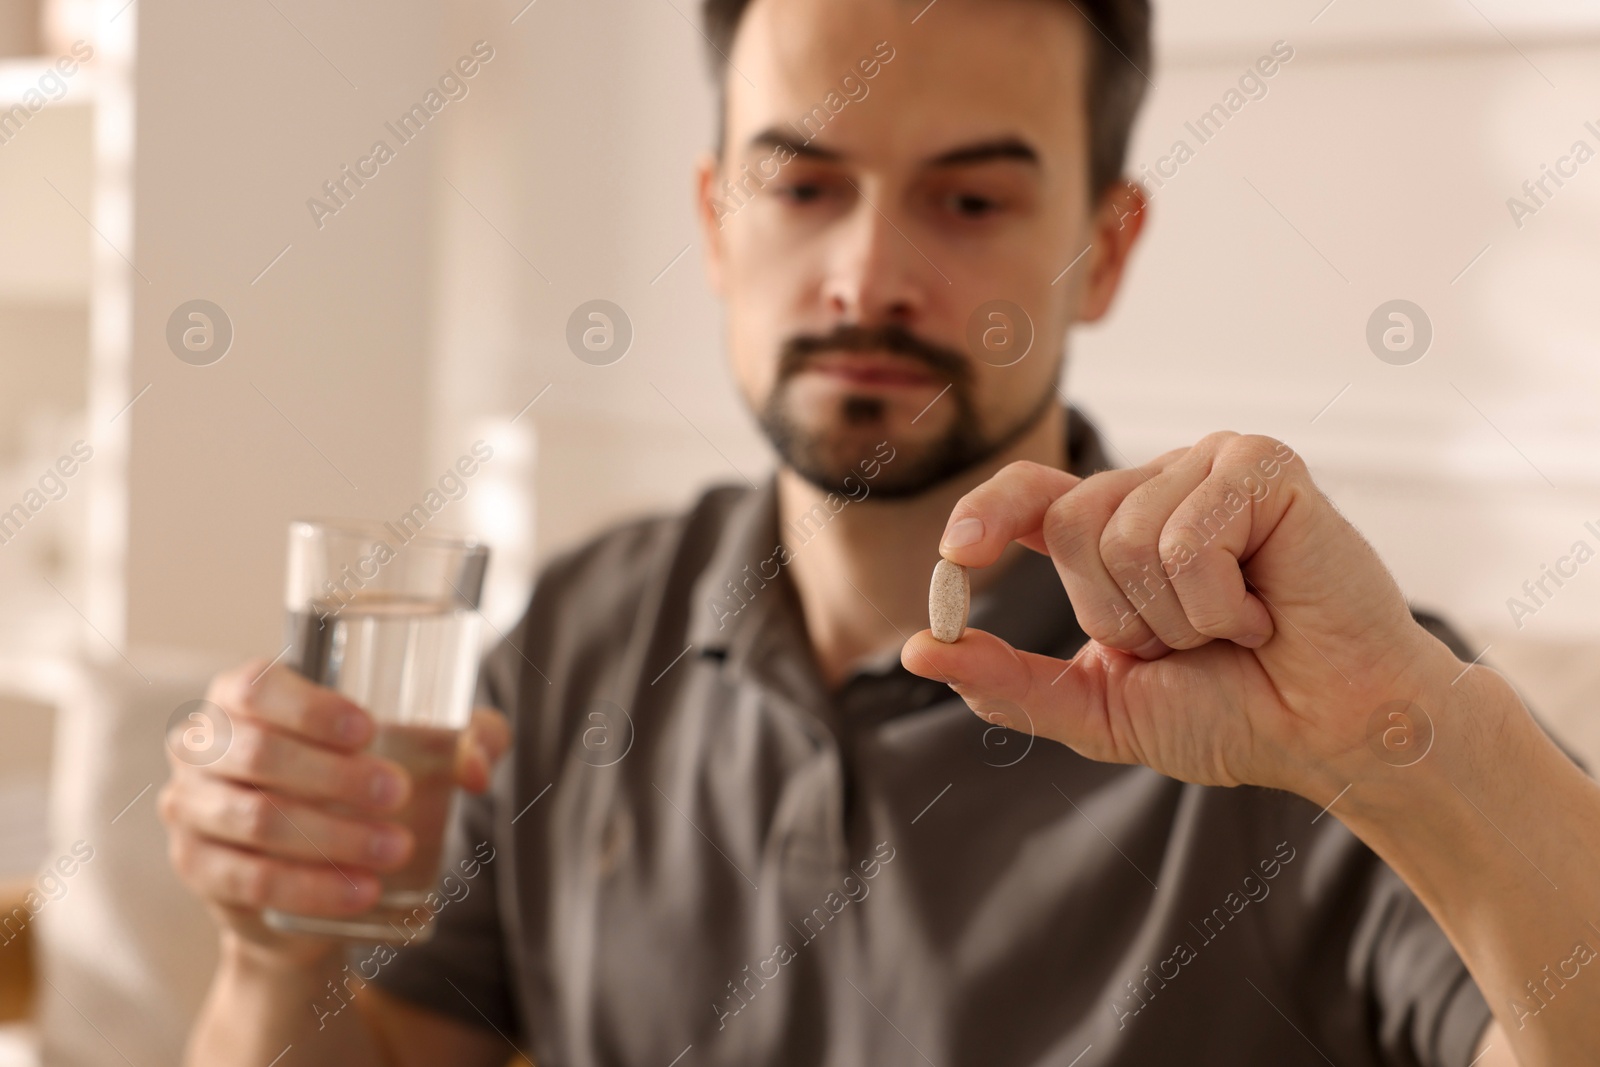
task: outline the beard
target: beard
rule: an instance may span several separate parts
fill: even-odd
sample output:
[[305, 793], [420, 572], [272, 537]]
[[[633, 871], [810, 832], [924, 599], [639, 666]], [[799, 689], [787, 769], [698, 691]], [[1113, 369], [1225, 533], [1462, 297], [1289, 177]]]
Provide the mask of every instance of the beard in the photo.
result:
[[757, 414], [759, 425], [785, 464], [818, 490], [849, 495], [852, 483], [859, 485], [858, 464], [869, 456], [852, 452], [858, 439], [886, 426], [888, 404], [882, 397], [868, 393], [846, 394], [839, 403], [839, 418], [850, 432], [839, 434], [802, 425], [790, 409], [790, 385], [815, 353], [844, 351], [885, 351], [912, 358], [950, 383], [942, 399], [954, 405], [955, 413], [946, 430], [930, 444], [914, 450], [901, 444], [892, 463], [884, 463], [873, 483], [873, 494], [885, 499], [916, 497], [977, 466], [1012, 445], [1042, 419], [1054, 403], [1053, 391], [1048, 389], [1019, 421], [991, 438], [983, 433], [974, 402], [971, 364], [960, 352], [923, 340], [897, 324], [878, 327], [842, 326], [825, 336], [797, 336], [789, 339], [781, 349], [775, 383], [767, 402]]

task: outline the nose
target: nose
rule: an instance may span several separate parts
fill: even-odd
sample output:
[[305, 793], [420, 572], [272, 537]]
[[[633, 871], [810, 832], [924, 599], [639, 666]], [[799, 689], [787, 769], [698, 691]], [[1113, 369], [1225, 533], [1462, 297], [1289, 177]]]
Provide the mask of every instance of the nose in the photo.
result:
[[882, 203], [872, 191], [858, 188], [854, 205], [835, 231], [823, 293], [829, 313], [836, 321], [868, 326], [892, 323], [911, 328], [926, 311], [929, 280], [939, 283], [935, 268], [912, 243], [904, 229], [910, 222], [890, 218], [891, 205]]

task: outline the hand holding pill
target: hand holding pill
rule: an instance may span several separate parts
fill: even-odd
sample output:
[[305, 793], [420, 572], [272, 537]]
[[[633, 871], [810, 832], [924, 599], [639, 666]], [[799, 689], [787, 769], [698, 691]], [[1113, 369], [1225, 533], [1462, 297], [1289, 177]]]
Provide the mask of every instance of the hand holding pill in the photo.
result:
[[[907, 640], [901, 662], [910, 672], [947, 683], [977, 711], [1003, 702], [1022, 708], [1032, 729], [1094, 759], [1142, 764], [1181, 780], [1220, 785], [1257, 784], [1327, 799], [1371, 769], [1366, 735], [1372, 711], [1388, 700], [1436, 693], [1461, 672], [1453, 654], [1413, 620], [1401, 591], [1370, 547], [1319, 490], [1293, 449], [1269, 438], [1217, 434], [1137, 468], [1104, 471], [1085, 478], [1037, 463], [1012, 463], [956, 502], [940, 543], [929, 595], [930, 628]], [[996, 566], [1012, 542], [1049, 556], [1087, 641], [1070, 660], [1056, 657], [1063, 650], [1014, 647], [994, 634], [967, 626], [971, 569]]]

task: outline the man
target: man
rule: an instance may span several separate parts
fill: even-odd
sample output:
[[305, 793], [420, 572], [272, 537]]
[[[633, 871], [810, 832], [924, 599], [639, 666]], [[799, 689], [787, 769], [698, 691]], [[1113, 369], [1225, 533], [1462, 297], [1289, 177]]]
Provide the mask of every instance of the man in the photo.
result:
[[[699, 204], [712, 282], [726, 302], [734, 374], [783, 461], [764, 487], [711, 490], [687, 514], [620, 527], [549, 565], [520, 624], [484, 665], [482, 712], [463, 745], [459, 777], [475, 794], [454, 826], [451, 862], [483, 861], [439, 915], [433, 941], [343, 956], [335, 943], [272, 933], [256, 917], [262, 905], [322, 916], [360, 913], [410, 845], [382, 816], [404, 800], [404, 779], [362, 751], [371, 722], [336, 694], [255, 662], [217, 678], [209, 695], [234, 718], [234, 746], [210, 768], [178, 766], [161, 800], [177, 869], [219, 917], [223, 959], [191, 1045], [190, 1063], [503, 1064], [516, 1050], [547, 1064], [1077, 1063], [1546, 1065], [1600, 1062], [1600, 794], [1549, 741], [1498, 674], [1466, 665], [1412, 616], [1381, 563], [1280, 442], [1219, 433], [1137, 469], [1112, 469], [1091, 426], [1056, 399], [1067, 328], [1105, 313], [1144, 219], [1141, 190], [1118, 177], [1148, 55], [1148, 12], [1138, 0], [753, 0], [710, 0], [705, 14], [724, 90], [721, 149], [699, 169]], [[974, 569], [971, 629], [949, 646], [925, 633], [927, 579], [939, 555]]]

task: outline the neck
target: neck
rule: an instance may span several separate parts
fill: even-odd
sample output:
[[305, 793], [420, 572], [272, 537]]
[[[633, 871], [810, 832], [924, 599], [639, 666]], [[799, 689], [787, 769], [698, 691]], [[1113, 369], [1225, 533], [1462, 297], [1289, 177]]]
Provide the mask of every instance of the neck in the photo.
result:
[[[939, 558], [938, 544], [951, 510], [961, 497], [1011, 462], [1025, 460], [1065, 469], [1065, 408], [1052, 406], [1038, 423], [1006, 449], [978, 465], [914, 498], [883, 500], [868, 494], [834, 511], [827, 505], [828, 496], [786, 467], [778, 472], [778, 501], [781, 537], [792, 558], [788, 569], [799, 596], [808, 636], [824, 681], [830, 690], [837, 688], [858, 660], [900, 647], [911, 634], [926, 628], [929, 577]], [[972, 574], [973, 591], [982, 590], [1024, 548], [1013, 543], [995, 566]], [[829, 515], [820, 531], [814, 517]], [[834, 494], [834, 507], [844, 497]]]

